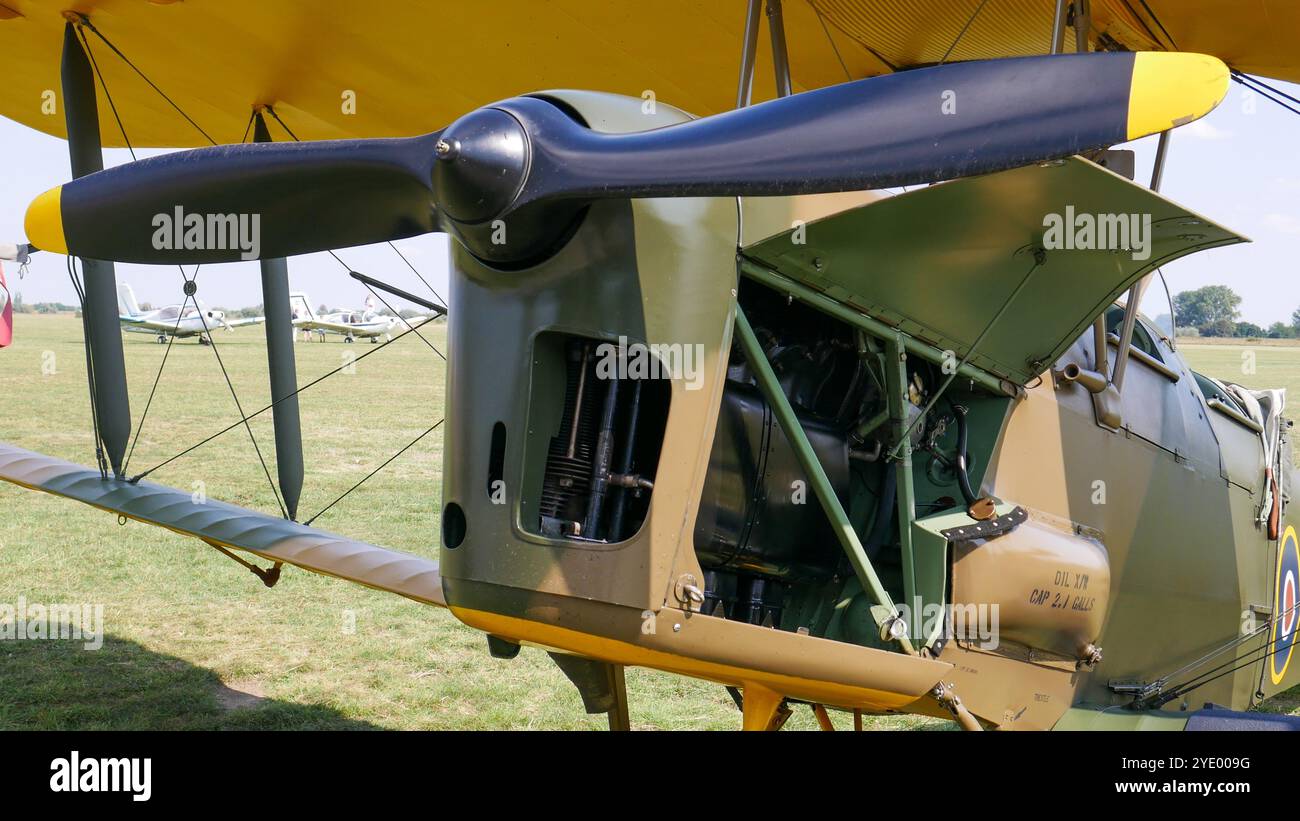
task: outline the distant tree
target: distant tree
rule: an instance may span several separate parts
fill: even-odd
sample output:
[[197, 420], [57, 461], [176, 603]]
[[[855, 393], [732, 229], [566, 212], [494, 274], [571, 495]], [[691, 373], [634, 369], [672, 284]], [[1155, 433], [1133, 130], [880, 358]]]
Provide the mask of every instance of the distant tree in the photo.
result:
[[147, 312], [154, 310], [153, 305], [149, 302], [146, 301], [139, 304], [138, 307], [142, 313]]
[[1164, 335], [1172, 335], [1172, 319], [1168, 313], [1163, 313], [1154, 318], [1154, 324]]
[[1293, 328], [1300, 332], [1300, 308], [1297, 308], [1293, 313], [1291, 319], [1291, 323]]
[[1175, 296], [1175, 309], [1180, 321], [1187, 325], [1199, 327], [1205, 335], [1231, 336], [1233, 332], [1213, 334], [1205, 332], [1207, 326], [1215, 326], [1220, 330], [1233, 324], [1239, 315], [1240, 296], [1225, 285], [1212, 285], [1189, 291], [1181, 292]]
[[1217, 321], [1200, 326], [1199, 330], [1201, 336], [1210, 337], [1232, 337], [1236, 335], [1237, 326], [1232, 320], [1226, 319], [1222, 319]]
[[1288, 339], [1297, 337], [1297, 330], [1294, 325], [1281, 322], [1275, 322], [1269, 328], [1267, 334], [1269, 338], [1280, 339]]
[[1268, 333], [1261, 327], [1253, 323], [1243, 321], [1236, 323], [1234, 335], [1241, 338], [1264, 338]]
[[323, 303], [319, 305], [317, 310], [318, 314], [326, 314], [330, 313], [330, 312], [326, 304]]

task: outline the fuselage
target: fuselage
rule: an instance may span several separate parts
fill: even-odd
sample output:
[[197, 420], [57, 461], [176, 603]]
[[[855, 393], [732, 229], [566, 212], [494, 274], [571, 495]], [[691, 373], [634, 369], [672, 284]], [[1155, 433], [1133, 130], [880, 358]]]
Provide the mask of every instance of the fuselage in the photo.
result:
[[225, 316], [223, 311], [207, 308], [203, 306], [198, 307], [173, 305], [137, 314], [122, 315], [119, 320], [125, 332], [172, 336], [183, 338], [207, 334], [225, 326]]
[[[463, 621], [502, 639], [531, 642], [619, 664], [648, 666], [839, 707], [948, 715], [933, 693], [949, 684], [981, 722], [1001, 727], [1051, 728], [1071, 706], [1131, 704], [1136, 691], [1213, 652], [1242, 657], [1247, 665], [1196, 690], [1188, 699], [1248, 707], [1262, 668], [1242, 643], [1243, 615], [1271, 613], [1280, 539], [1270, 538], [1260, 510], [1268, 460], [1257, 421], [1209, 401], [1204, 384], [1144, 320], [1137, 324], [1119, 409], [1103, 415], [1088, 389], [1057, 377], [1067, 364], [1098, 369], [1090, 322], [1147, 269], [1135, 259], [1119, 266], [1111, 252], [1031, 254], [1045, 205], [1093, 197], [1158, 210], [1172, 225], [1192, 218], [1178, 206], [1079, 160], [904, 194], [882, 210], [864, 196], [753, 200], [720, 200], [645, 200], [595, 204], [564, 248], [527, 273], [493, 269], [453, 243], [441, 564], [448, 606]], [[945, 634], [936, 620], [908, 633], [912, 654], [883, 637], [863, 573], [843, 560], [839, 539], [864, 551], [894, 603], [1000, 610], [1002, 641], [991, 646]], [[968, 518], [953, 468], [956, 431], [934, 424], [955, 413], [945, 401], [916, 429], [908, 426], [940, 394], [969, 411], [972, 492], [1027, 517], [991, 538], [963, 537]], [[1047, 269], [943, 395], [951, 361], [941, 344], [918, 345], [915, 335], [974, 337], [1002, 303], [978, 286], [956, 303], [934, 280], [959, 289], [979, 275], [1006, 295], [1043, 258]], [[755, 364], [733, 344], [743, 309], [809, 441], [791, 445], [754, 380]], [[666, 125], [676, 115], [664, 106], [652, 123], [633, 101], [565, 91], [564, 102], [614, 132]], [[631, 342], [688, 368], [684, 374], [601, 377], [594, 360]], [[796, 454], [814, 451], [847, 519], [840, 536], [812, 520], [837, 506], [818, 495]], [[635, 487], [620, 529], [598, 513]], [[1157, 236], [1161, 254], [1189, 253], [1185, 232]], [[1295, 479], [1289, 457], [1272, 460], [1285, 488]], [[1006, 214], [975, 206], [1006, 191]], [[596, 463], [607, 432], [621, 456]], [[1296, 683], [1296, 664], [1267, 693]], [[1207, 227], [1205, 244], [1236, 241]], [[1021, 350], [1042, 319], [1046, 337]], [[828, 219], [858, 211], [861, 224]], [[1118, 338], [1106, 344], [1113, 374]], [[851, 375], [857, 357], [873, 375]], [[952, 230], [936, 239], [935, 218]], [[632, 428], [629, 401], [642, 407]]]

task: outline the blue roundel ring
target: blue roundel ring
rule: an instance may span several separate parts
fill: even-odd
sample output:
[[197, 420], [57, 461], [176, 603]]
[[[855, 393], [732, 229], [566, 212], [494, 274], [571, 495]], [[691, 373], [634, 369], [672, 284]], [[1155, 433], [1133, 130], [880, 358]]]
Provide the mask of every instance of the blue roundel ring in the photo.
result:
[[1272, 624], [1270, 639], [1270, 674], [1274, 685], [1280, 684], [1285, 677], [1294, 651], [1297, 628], [1300, 623], [1300, 546], [1295, 528], [1289, 525], [1279, 545]]

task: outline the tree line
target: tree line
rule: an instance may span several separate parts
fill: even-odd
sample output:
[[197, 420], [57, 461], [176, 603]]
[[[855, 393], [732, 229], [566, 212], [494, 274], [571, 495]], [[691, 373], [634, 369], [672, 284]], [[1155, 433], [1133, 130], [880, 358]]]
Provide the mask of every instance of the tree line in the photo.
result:
[[1287, 339], [1300, 337], [1300, 307], [1293, 312], [1289, 322], [1276, 322], [1266, 328], [1253, 323], [1239, 320], [1241, 297], [1225, 285], [1209, 285], [1197, 289], [1180, 292], [1174, 296], [1174, 306], [1177, 319], [1177, 333], [1181, 336], [1192, 336]]

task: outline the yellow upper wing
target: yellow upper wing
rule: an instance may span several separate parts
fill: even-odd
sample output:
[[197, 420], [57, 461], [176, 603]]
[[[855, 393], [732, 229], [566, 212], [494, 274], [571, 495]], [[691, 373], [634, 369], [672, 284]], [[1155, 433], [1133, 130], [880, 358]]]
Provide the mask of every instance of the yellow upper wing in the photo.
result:
[[[435, 130], [477, 106], [532, 90], [574, 87], [656, 97], [702, 116], [733, 107], [747, 0], [496, 0], [466, 4], [412, 0], [0, 0], [0, 114], [50, 134], [64, 135], [63, 111], [57, 100], [64, 9], [87, 13], [94, 25], [219, 143], [242, 139], [252, 106], [269, 103], [301, 139], [410, 135]], [[784, 14], [795, 91], [941, 60], [966, 26], [948, 61], [1046, 52], [1054, 0], [991, 0], [972, 18], [981, 0], [784, 0]], [[1092, 0], [1095, 46], [1213, 53], [1238, 69], [1300, 81], [1300, 4], [1286, 0]], [[196, 147], [207, 140], [91, 33], [89, 43], [133, 144], [140, 146]], [[754, 99], [774, 95], [766, 29], [761, 32]], [[101, 101], [101, 131], [105, 145], [125, 144], [108, 106]]]

